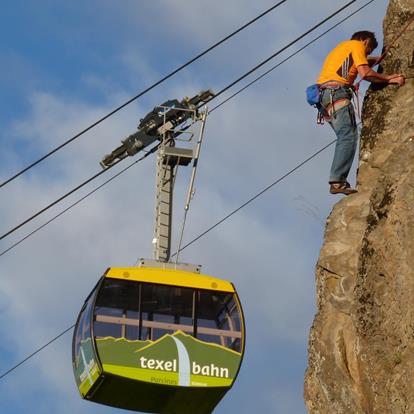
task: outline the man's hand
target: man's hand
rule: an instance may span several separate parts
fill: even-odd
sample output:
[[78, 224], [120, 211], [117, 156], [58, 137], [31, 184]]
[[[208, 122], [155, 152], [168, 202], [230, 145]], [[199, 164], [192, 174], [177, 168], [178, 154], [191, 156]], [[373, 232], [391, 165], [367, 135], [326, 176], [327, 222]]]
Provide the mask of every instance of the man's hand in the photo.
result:
[[378, 83], [383, 83], [396, 84], [402, 87], [405, 83], [405, 76], [401, 74], [392, 74], [388, 75], [379, 73], [370, 68], [369, 65], [364, 64], [357, 67], [358, 72], [361, 78], [371, 82]]
[[388, 75], [388, 83], [391, 84], [398, 84], [399, 86], [403, 86], [405, 83], [405, 76], [401, 74], [390, 74], [392, 75]]

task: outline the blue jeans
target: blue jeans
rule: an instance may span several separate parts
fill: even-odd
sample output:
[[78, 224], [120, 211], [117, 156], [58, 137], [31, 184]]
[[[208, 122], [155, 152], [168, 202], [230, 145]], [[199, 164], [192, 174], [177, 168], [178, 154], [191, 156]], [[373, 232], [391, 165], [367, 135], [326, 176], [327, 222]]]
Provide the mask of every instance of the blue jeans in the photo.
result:
[[[329, 182], [345, 182], [347, 178], [353, 162], [357, 147], [358, 137], [358, 133], [353, 105], [352, 103], [336, 111], [332, 116], [329, 122], [337, 137], [337, 139], [334, 156], [331, 168]], [[321, 91], [321, 99], [322, 107], [321, 111], [323, 112], [323, 107], [328, 107], [331, 102], [331, 93], [333, 102], [343, 98], [352, 99], [352, 90], [348, 88], [330, 89], [328, 88]]]

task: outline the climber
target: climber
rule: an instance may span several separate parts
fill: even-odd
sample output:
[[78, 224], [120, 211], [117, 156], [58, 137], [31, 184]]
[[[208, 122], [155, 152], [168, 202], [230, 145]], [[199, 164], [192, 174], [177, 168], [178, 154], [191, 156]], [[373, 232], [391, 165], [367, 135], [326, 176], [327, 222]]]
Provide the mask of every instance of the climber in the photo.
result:
[[354, 81], [359, 74], [361, 79], [376, 83], [382, 83], [395, 84], [401, 86], [405, 84], [405, 77], [401, 74], [392, 74], [388, 75], [376, 72], [371, 67], [378, 63], [379, 59], [374, 57], [368, 57], [378, 44], [374, 33], [367, 31], [360, 31], [353, 34], [350, 40], [342, 42], [335, 47], [327, 56], [323, 65], [317, 84], [319, 88], [319, 104], [316, 105], [321, 115], [332, 127], [337, 137], [334, 158], [332, 163], [329, 182], [331, 194], [341, 194], [349, 195], [357, 192], [347, 181], [347, 177], [351, 168], [357, 146], [358, 134], [354, 108], [351, 102], [352, 98]]

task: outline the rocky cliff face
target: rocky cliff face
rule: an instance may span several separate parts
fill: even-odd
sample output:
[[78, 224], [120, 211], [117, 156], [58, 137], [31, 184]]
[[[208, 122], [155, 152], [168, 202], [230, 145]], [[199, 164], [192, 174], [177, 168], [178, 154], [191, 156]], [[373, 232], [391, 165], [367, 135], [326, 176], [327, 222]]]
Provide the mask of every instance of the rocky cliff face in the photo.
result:
[[[385, 414], [414, 413], [414, 79], [408, 79], [404, 87], [391, 86], [370, 88], [364, 103], [358, 183], [359, 193], [342, 199], [335, 206], [327, 222], [324, 242], [317, 265], [316, 274], [318, 311], [311, 329], [309, 343], [309, 358], [305, 381], [305, 401], [310, 414], [359, 414], [366, 413]], [[382, 64], [385, 73], [401, 72], [409, 77], [414, 75], [414, 22], [397, 42]], [[414, 18], [414, 0], [390, 0], [384, 24], [385, 45], [390, 44], [410, 19]]]

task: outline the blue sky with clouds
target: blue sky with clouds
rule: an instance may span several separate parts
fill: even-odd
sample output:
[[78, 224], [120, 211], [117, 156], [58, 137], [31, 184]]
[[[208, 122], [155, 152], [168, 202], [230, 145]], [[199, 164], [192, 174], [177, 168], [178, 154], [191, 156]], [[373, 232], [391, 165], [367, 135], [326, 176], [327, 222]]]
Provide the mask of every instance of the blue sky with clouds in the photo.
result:
[[[253, 2], [245, 0], [210, 1], [190, 0], [100, 0], [61, 2], [49, 0], [5, 0], [0, 17], [0, 110], [0, 141], [2, 146], [0, 170], [1, 181], [49, 151], [274, 3], [270, 1]], [[236, 385], [214, 413], [306, 413], [302, 398], [308, 334], [315, 312], [314, 268], [322, 241], [325, 220], [337, 198], [329, 196], [327, 181], [332, 154], [332, 147], [183, 252], [182, 261], [203, 264], [203, 271], [235, 282], [244, 305], [248, 333], [245, 359]], [[73, 323], [88, 293], [108, 266], [132, 266], [139, 257], [151, 257], [154, 181], [154, 158], [149, 157], [0, 259], [0, 324], [3, 333], [0, 348], [0, 372], [4, 371]], [[328, 126], [318, 127], [314, 121], [315, 113], [304, 101], [304, 89], [316, 79], [322, 60], [331, 47], [359, 29], [374, 30], [382, 40], [381, 27], [387, 1], [377, 1], [212, 114], [207, 121], [206, 138], [196, 182], [197, 191], [189, 215], [184, 241], [189, 241], [334, 138]], [[338, 0], [288, 1], [262, 20], [80, 138], [37, 167], [0, 190], [1, 234], [96, 172], [101, 157], [118, 145], [120, 139], [135, 131], [138, 120], [161, 101], [195, 94], [203, 89], [219, 90], [347, 2]], [[67, 334], [0, 382], [1, 413], [117, 413], [123, 411], [83, 402], [78, 396], [71, 368], [71, 334]], [[1, 242], [1, 251], [93, 188], [95, 183]], [[188, 174], [184, 173], [177, 185], [175, 246], [182, 214]], [[265, 67], [270, 67], [366, 2], [359, 2]]]

